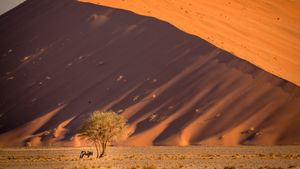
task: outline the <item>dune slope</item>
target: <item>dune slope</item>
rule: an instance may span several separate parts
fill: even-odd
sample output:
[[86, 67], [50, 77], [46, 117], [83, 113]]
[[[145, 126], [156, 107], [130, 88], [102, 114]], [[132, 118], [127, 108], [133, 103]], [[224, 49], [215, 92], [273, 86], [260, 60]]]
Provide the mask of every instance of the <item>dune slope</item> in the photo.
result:
[[230, 145], [247, 144], [271, 145], [278, 144], [300, 144], [300, 135], [296, 133], [300, 130], [300, 87], [269, 73], [195, 36], [185, 33], [171, 25], [151, 17], [141, 16], [128, 11], [70, 0], [53, 1], [49, 0], [29, 0], [0, 17], [0, 69], [0, 125], [0, 146], [24, 145], [27, 141], [34, 145], [81, 145], [75, 131], [89, 113], [95, 110], [114, 110], [129, 118], [129, 138], [122, 144], [133, 145], [171, 145], [216, 144]]
[[163, 1], [159, 0], [152, 0], [148, 1], [140, 0], [79, 0], [81, 1], [129, 10], [147, 16], [152, 16], [170, 23], [182, 30], [197, 36], [241, 58], [246, 60], [259, 67], [271, 73], [300, 86], [300, 59], [299, 55], [300, 51], [300, 1], [294, 0], [287, 1], [285, 0], [253, 0], [249, 1], [235, 0], [167, 0]]

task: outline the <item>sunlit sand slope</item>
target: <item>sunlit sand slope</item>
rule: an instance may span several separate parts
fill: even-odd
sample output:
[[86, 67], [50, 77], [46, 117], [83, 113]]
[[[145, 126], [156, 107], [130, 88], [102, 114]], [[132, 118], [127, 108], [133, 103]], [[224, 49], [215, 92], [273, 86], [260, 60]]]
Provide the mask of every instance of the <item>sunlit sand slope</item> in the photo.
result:
[[273, 74], [283, 78], [298, 85], [300, 85], [300, 27], [300, 1], [296, 0], [224, 0], [129, 0], [80, 0], [82, 1], [129, 10], [143, 15], [152, 16], [170, 23], [182, 30], [197, 36], [241, 58], [246, 60], [259, 67]]

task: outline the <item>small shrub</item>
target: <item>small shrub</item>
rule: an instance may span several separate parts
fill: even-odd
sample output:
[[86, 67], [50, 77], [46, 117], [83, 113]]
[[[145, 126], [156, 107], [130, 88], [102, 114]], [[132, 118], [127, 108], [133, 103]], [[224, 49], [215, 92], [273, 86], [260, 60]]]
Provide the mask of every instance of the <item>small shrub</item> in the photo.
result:
[[224, 169], [235, 169], [235, 167], [233, 166], [225, 166]]
[[133, 166], [129, 169], [138, 169], [138, 167], [137, 166]]
[[25, 145], [25, 147], [31, 147], [32, 146], [30, 142], [26, 142]]

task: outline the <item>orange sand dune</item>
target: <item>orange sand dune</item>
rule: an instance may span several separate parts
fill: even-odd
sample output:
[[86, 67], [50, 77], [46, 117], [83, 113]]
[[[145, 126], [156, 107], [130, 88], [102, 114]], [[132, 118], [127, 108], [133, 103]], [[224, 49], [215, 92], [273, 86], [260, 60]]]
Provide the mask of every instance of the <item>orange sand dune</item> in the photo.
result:
[[300, 44], [300, 1], [296, 0], [249, 0], [176, 0], [112, 0], [80, 0], [80, 1], [124, 9], [132, 11], [142, 15], [152, 16], [170, 23], [182, 30], [197, 36], [241, 58], [246, 60], [271, 73], [296, 84], [300, 86]]
[[[34, 146], [47, 145], [55, 145], [77, 146], [84, 145], [75, 133], [83, 120], [94, 110], [114, 110], [129, 118], [128, 139], [120, 144], [137, 146], [154, 145], [188, 145], [211, 144], [231, 145], [248, 144], [266, 145], [285, 144], [300, 144], [300, 87], [265, 71], [254, 65], [231, 54], [197, 37], [182, 31], [168, 23], [149, 17], [137, 15], [133, 12], [70, 0], [28, 0], [13, 10], [0, 17], [0, 146], [20, 146], [30, 143]], [[291, 55], [288, 51], [286, 57]]]

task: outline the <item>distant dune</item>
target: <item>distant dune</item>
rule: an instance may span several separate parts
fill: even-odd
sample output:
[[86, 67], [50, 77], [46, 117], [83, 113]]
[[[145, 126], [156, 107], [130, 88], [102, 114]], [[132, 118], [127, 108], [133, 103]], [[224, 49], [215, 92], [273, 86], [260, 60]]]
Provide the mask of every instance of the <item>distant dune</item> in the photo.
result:
[[[71, 0], [28, 0], [13, 10], [0, 17], [0, 116], [0, 146], [24, 145], [27, 141], [34, 145], [70, 145], [77, 146], [81, 144], [76, 134], [76, 130], [89, 113], [95, 110], [114, 110], [129, 118], [129, 138], [122, 144], [139, 146], [156, 145], [188, 145], [211, 144], [229, 145], [250, 144], [264, 145], [285, 144], [300, 144], [300, 88], [294, 84], [271, 74], [246, 61], [235, 56], [195, 36], [184, 32], [168, 23], [149, 17], [138, 15], [132, 12]], [[291, 51], [287, 50], [286, 57], [290, 56]]]
[[243, 0], [164, 0], [148, 0], [150, 1], [136, 0], [81, 0], [79, 1], [87, 2], [129, 10], [143, 15], [152, 16], [170, 23], [182, 30], [197, 36], [241, 58], [246, 60], [259, 67], [271, 73], [300, 86], [300, 28], [300, 0]]

